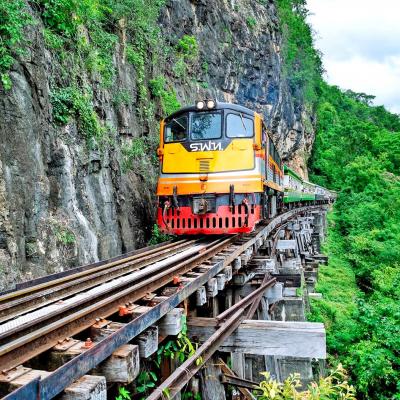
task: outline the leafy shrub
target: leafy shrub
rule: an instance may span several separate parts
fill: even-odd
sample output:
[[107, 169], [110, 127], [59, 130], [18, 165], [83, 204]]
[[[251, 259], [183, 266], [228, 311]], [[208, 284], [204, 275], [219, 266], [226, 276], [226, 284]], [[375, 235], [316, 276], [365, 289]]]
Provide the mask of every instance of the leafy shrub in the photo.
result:
[[147, 145], [143, 137], [139, 137], [133, 139], [130, 144], [124, 145], [122, 148], [123, 159], [123, 163], [122, 168], [123, 172], [127, 172], [129, 170], [133, 169], [136, 161], [141, 162], [139, 161], [143, 160], [147, 152]]
[[4, 89], [7, 90], [11, 89], [12, 85], [11, 79], [8, 72], [15, 62], [15, 56], [25, 54], [25, 49], [26, 40], [24, 37], [24, 29], [29, 25], [33, 23], [33, 19], [26, 8], [26, 3], [22, 0], [9, 0], [0, 2], [0, 77], [1, 83]]
[[74, 233], [68, 230], [60, 230], [56, 232], [56, 234], [57, 240], [61, 243], [65, 245], [70, 245], [74, 243], [76, 239]]
[[149, 392], [149, 390], [154, 388], [158, 379], [156, 374], [154, 372], [150, 371], [142, 371], [139, 375], [137, 379], [137, 384], [136, 391], [141, 394], [144, 394]]
[[[186, 317], [184, 314], [182, 317], [182, 329], [175, 340], [170, 340], [164, 344], [159, 347], [157, 354], [156, 365], [160, 366], [163, 358], [175, 359], [182, 363], [195, 354], [198, 347], [198, 343], [193, 343], [187, 335], [187, 330]], [[199, 358], [196, 361], [196, 365], [200, 365], [203, 359]]]
[[286, 379], [283, 383], [279, 383], [271, 379], [269, 372], [263, 373], [265, 380], [261, 382], [255, 392], [257, 400], [345, 400], [356, 400], [354, 388], [347, 383], [345, 372], [340, 364], [328, 377], [320, 379], [318, 383], [312, 382], [305, 391], [298, 391], [301, 386], [299, 374], [295, 374]]
[[361, 399], [400, 399], [400, 357], [398, 350], [400, 343], [400, 272], [399, 268], [400, 250], [400, 231], [399, 227], [400, 213], [400, 118], [379, 107], [370, 106], [371, 97], [363, 93], [343, 92], [338, 88], [322, 84], [321, 88], [321, 100], [318, 109], [318, 130], [311, 160], [312, 181], [341, 190], [330, 219], [329, 237], [326, 249], [331, 259], [329, 267], [322, 269], [317, 289], [324, 293], [324, 299], [312, 305], [312, 318], [326, 322], [328, 351], [342, 362], [347, 369]]
[[168, 235], [161, 232], [157, 224], [154, 224], [153, 227], [152, 231], [152, 235], [148, 243], [148, 245], [153, 245], [167, 241], [171, 239], [171, 236]]
[[53, 91], [51, 95], [51, 101], [53, 108], [53, 115], [54, 121], [60, 125], [65, 125], [69, 122], [71, 117], [76, 118], [78, 129], [92, 145], [100, 140], [105, 132], [105, 128], [101, 126], [98, 116], [93, 107], [92, 100], [92, 94], [88, 91], [83, 91], [75, 87], [67, 87], [65, 88], [58, 88]]
[[176, 46], [177, 49], [179, 53], [183, 54], [185, 58], [192, 59], [198, 56], [198, 45], [197, 41], [195, 37], [190, 35], [184, 35], [178, 42]]
[[250, 29], [254, 29], [256, 27], [257, 23], [256, 19], [253, 17], [249, 17], [246, 19], [246, 23], [247, 25]]
[[129, 391], [125, 388], [123, 387], [119, 387], [118, 391], [118, 395], [115, 400], [131, 400], [131, 396]]
[[123, 105], [127, 105], [131, 104], [133, 100], [131, 95], [129, 91], [126, 89], [122, 89], [118, 91], [117, 92], [114, 96], [113, 100], [113, 104], [118, 107], [118, 106]]
[[156, 78], [149, 81], [150, 90], [153, 96], [160, 98], [163, 111], [167, 116], [178, 110], [182, 106], [179, 102], [176, 97], [176, 93], [172, 90], [165, 90], [166, 82], [164, 77], [160, 76]]

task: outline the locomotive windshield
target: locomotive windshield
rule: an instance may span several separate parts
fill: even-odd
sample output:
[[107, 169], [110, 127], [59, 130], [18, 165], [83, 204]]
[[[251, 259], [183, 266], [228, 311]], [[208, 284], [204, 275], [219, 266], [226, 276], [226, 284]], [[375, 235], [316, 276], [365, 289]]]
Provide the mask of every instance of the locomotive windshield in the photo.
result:
[[185, 140], [187, 135], [188, 121], [188, 115], [183, 115], [172, 119], [165, 127], [165, 142], [181, 141]]
[[224, 136], [227, 138], [252, 138], [254, 135], [254, 120], [241, 113], [229, 112], [226, 114], [220, 111], [215, 110], [206, 112], [193, 112], [185, 113], [166, 121], [164, 135], [166, 143], [187, 141], [189, 138], [191, 141], [206, 140], [213, 140], [222, 138], [223, 134], [223, 117], [226, 116], [225, 121]]
[[226, 120], [226, 133], [227, 137], [232, 138], [238, 138], [242, 137], [244, 138], [248, 138], [253, 136], [253, 120], [245, 117], [241, 114], [237, 114], [229, 113]]
[[195, 140], [214, 139], [221, 138], [222, 134], [222, 117], [221, 113], [200, 113], [196, 114], [192, 114], [191, 123], [191, 138]]

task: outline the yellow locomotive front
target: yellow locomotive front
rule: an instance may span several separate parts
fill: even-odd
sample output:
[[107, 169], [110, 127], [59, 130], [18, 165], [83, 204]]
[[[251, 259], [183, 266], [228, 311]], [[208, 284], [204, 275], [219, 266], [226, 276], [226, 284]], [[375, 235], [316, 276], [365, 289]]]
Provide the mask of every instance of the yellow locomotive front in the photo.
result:
[[[267, 135], [260, 115], [242, 106], [210, 100], [198, 102], [195, 106], [183, 108], [161, 122], [159, 155], [160, 163], [160, 173], [157, 189], [157, 195], [159, 200], [157, 222], [162, 231], [177, 234], [217, 234], [245, 232], [251, 232], [257, 223], [268, 214], [268, 198], [272, 191], [281, 191], [280, 181], [283, 177], [281, 167], [272, 160], [268, 160], [268, 144]], [[269, 169], [273, 170], [275, 189], [267, 186]]]

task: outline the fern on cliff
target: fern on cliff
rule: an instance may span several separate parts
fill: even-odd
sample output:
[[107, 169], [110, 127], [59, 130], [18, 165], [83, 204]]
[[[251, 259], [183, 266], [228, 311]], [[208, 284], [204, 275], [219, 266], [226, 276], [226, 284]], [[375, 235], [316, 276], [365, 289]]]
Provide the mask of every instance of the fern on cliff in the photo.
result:
[[318, 89], [323, 71], [321, 57], [321, 53], [314, 47], [313, 32], [306, 20], [308, 13], [306, 0], [278, 0], [277, 5], [283, 40], [283, 45], [284, 73], [288, 81], [291, 92], [298, 105], [307, 102], [314, 105], [317, 103]]
[[12, 84], [9, 72], [15, 61], [16, 56], [25, 54], [25, 48], [26, 40], [24, 37], [24, 30], [28, 25], [33, 23], [33, 19], [27, 9], [25, 2], [22, 0], [10, 0], [6, 2], [0, 2], [0, 78], [3, 88], [7, 90], [11, 89]]

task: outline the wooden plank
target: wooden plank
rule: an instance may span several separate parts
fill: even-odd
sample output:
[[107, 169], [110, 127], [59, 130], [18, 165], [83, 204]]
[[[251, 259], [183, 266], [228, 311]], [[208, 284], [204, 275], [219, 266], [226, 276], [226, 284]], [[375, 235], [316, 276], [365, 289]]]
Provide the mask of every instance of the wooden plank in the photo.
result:
[[[225, 352], [238, 352], [249, 354], [283, 356], [326, 359], [326, 339], [325, 330], [323, 324], [307, 322], [301, 322], [250, 320], [245, 320], [233, 334], [225, 340], [219, 350]], [[188, 318], [189, 335], [202, 343], [215, 332], [216, 320], [209, 318]]]
[[[225, 374], [235, 375], [234, 374], [234, 373], [226, 364], [222, 359], [219, 359], [218, 361], [221, 367], [221, 371]], [[239, 392], [240, 391], [242, 395], [244, 395], [247, 400], [254, 400], [255, 398], [251, 393], [250, 391], [242, 387], [238, 387]]]
[[198, 288], [196, 292], [196, 306], [203, 306], [205, 303], [206, 305], [207, 299], [206, 288], [203, 286], [202, 286]]
[[147, 358], [158, 350], [158, 326], [151, 326], [131, 341], [139, 346], [139, 354], [141, 358]]
[[85, 375], [66, 388], [60, 398], [60, 400], [107, 400], [106, 378], [102, 376], [93, 376]]
[[225, 392], [225, 388], [220, 379], [221, 373], [219, 363], [214, 360], [212, 357], [202, 368], [200, 375], [201, 383], [201, 400], [223, 400], [227, 399], [227, 393]]
[[[85, 375], [66, 388], [63, 393], [59, 397], [60, 400], [106, 400], [107, 398], [106, 378], [103, 376], [93, 376]], [[13, 378], [8, 382], [8, 390], [12, 391], [26, 384], [36, 378], [44, 378], [51, 374], [51, 372], [40, 370], [36, 370], [19, 366], [12, 375], [11, 373], [8, 377]]]
[[[111, 356], [101, 363], [93, 370], [92, 369], [91, 374], [104, 376], [109, 383], [119, 383], [128, 384], [134, 381], [134, 379], [139, 375], [139, 349], [137, 345], [127, 344], [117, 349]], [[85, 342], [71, 339], [61, 343], [54, 347], [47, 358], [47, 366], [50, 370], [54, 370], [72, 359], [86, 350]]]
[[117, 350], [107, 359], [98, 366], [95, 370], [91, 372], [97, 375], [102, 375], [106, 378], [107, 382], [114, 383], [131, 384], [138, 375], [140, 371], [139, 352], [139, 348], [137, 345], [127, 344], [122, 346]]
[[295, 240], [279, 240], [277, 241], [276, 250], [294, 250], [297, 248], [297, 244]]

